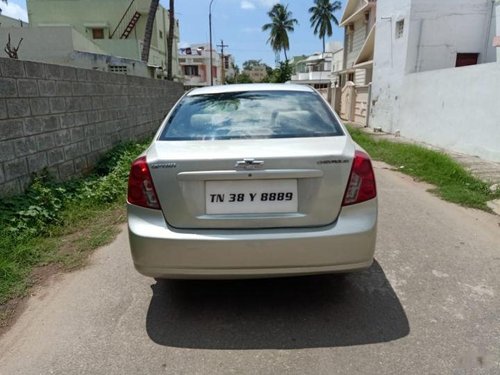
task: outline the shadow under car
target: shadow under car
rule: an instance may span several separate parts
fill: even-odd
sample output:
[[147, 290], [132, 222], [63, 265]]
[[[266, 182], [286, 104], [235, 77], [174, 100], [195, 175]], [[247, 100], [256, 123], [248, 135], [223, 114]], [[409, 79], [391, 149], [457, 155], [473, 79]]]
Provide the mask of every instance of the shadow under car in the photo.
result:
[[375, 261], [368, 270], [346, 275], [326, 275], [271, 279], [210, 281], [159, 280], [152, 286], [153, 294], [147, 315], [146, 327], [148, 335], [157, 344], [174, 347], [209, 349], [290, 349], [346, 346], [386, 342], [405, 337], [410, 331], [408, 320], [401, 304], [379, 264]]

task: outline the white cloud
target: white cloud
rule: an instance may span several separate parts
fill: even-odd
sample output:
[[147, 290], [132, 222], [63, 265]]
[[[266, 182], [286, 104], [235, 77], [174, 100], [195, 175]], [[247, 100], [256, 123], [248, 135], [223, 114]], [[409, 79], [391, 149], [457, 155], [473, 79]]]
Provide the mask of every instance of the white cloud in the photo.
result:
[[260, 5], [267, 8], [270, 8], [277, 3], [282, 2], [279, 0], [259, 0]]
[[2, 9], [2, 15], [16, 19], [21, 19], [22, 21], [26, 22], [28, 21], [28, 17], [26, 9], [22, 8], [20, 5], [10, 2], [6, 4], [2, 2], [0, 4], [0, 9]]
[[255, 9], [255, 4], [248, 0], [242, 0], [241, 3], [241, 8], [247, 10]]
[[241, 8], [247, 10], [252, 10], [257, 8], [258, 7], [269, 9], [270, 8], [275, 4], [280, 2], [280, 0], [241, 0]]

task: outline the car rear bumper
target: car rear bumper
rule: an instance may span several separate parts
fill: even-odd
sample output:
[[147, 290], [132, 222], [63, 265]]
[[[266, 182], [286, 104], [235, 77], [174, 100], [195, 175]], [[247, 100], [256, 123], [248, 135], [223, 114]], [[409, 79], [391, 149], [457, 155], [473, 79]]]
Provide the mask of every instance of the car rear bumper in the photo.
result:
[[344, 207], [335, 223], [328, 226], [316, 228], [254, 229], [240, 230], [184, 230], [172, 228], [167, 225], [161, 211], [128, 205], [128, 224], [130, 245], [135, 268], [144, 275], [159, 278], [181, 278], [185, 279], [206, 278], [248, 278], [301, 275], [336, 272], [344, 272], [365, 269], [371, 265], [375, 249], [377, 218], [377, 203], [375, 199], [360, 204]]

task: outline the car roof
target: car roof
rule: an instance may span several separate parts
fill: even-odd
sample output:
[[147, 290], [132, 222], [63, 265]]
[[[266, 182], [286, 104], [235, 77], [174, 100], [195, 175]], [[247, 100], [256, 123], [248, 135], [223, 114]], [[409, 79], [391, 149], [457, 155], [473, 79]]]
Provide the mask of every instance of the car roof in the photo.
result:
[[221, 85], [198, 88], [194, 89], [187, 94], [187, 96], [191, 96], [213, 94], [228, 93], [237, 92], [260, 91], [285, 91], [308, 92], [315, 92], [311, 87], [305, 85], [287, 84], [267, 84], [243, 84]]

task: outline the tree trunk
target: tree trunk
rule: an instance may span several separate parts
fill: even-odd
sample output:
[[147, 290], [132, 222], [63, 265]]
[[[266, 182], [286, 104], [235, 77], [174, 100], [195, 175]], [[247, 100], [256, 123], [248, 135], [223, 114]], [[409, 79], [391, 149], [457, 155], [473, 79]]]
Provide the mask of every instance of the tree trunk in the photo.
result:
[[151, 40], [156, 13], [159, 4], [159, 0], [151, 0], [150, 7], [146, 24], [144, 39], [143, 44], [143, 48], [141, 58], [143, 62], [148, 62], [151, 42]]
[[325, 36], [323, 36], [322, 40], [323, 38], [323, 53], [325, 53]]
[[284, 49], [284, 53], [285, 61], [288, 61], [286, 50], [284, 47], [283, 51]]
[[168, 56], [167, 65], [167, 80], [173, 80], [173, 45], [175, 34], [175, 21], [174, 4], [174, 0], [170, 0], [169, 19], [169, 31], [167, 41]]

